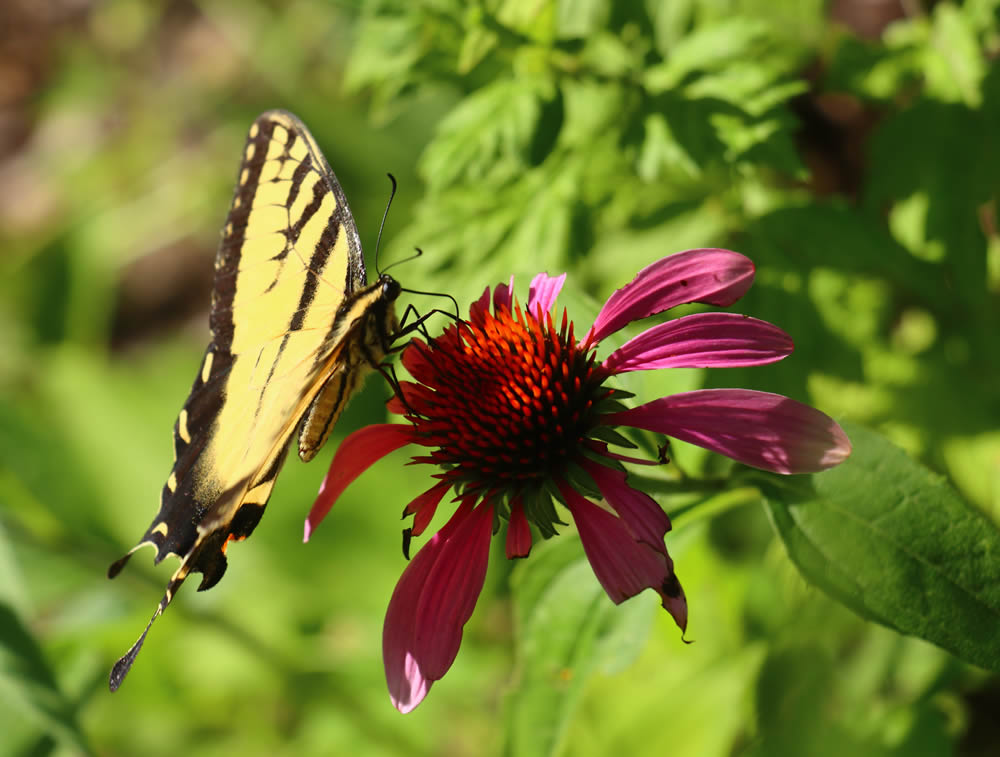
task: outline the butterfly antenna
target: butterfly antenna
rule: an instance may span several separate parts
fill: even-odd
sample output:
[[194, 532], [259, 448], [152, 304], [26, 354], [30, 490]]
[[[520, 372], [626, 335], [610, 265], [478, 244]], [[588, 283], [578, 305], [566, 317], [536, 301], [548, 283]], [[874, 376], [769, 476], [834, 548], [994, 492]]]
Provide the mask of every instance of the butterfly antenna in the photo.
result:
[[388, 213], [397, 190], [397, 182], [395, 178], [391, 173], [386, 173], [391, 183], [391, 191], [390, 196], [387, 202], [377, 237], [375, 255], [375, 265], [376, 271], [380, 276], [383, 271], [379, 271], [378, 258], [381, 240]]
[[423, 255], [423, 251], [419, 248], [415, 248], [415, 254], [401, 260], [396, 261], [387, 266], [385, 270], [380, 273], [384, 273], [390, 270], [394, 267], [401, 264], [409, 262], [418, 258]]

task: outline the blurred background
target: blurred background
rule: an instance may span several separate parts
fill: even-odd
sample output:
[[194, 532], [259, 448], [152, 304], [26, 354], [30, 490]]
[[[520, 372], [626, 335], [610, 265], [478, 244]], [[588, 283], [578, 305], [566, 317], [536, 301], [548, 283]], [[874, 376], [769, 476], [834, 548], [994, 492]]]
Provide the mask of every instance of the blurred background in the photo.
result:
[[[878, 430], [951, 481], [973, 506], [1000, 520], [1000, 384], [997, 380], [1000, 277], [997, 194], [1000, 171], [1000, 2], [916, 0], [533, 0], [346, 2], [309, 0], [5, 0], [0, 7], [0, 614], [0, 754], [304, 754], [443, 755], [994, 755], [1000, 753], [1000, 680], [932, 646], [864, 621], [800, 579], [752, 490], [731, 492], [679, 517], [667, 540], [692, 607], [687, 646], [650, 593], [615, 609], [597, 586], [571, 528], [513, 567], [497, 553], [455, 666], [414, 713], [402, 717], [389, 704], [381, 664], [381, 622], [402, 566], [398, 513], [427, 482], [399, 453], [355, 482], [309, 545], [301, 544], [302, 524], [338, 438], [363, 424], [385, 419], [386, 385], [372, 378], [344, 415], [328, 449], [309, 467], [290, 458], [253, 539], [232, 547], [226, 580], [202, 595], [187, 587], [155, 626], [125, 686], [109, 695], [107, 671], [143, 629], [172, 570], [141, 550], [115, 582], [105, 579], [106, 567], [135, 543], [151, 521], [172, 459], [171, 428], [205, 350], [213, 258], [248, 126], [265, 108], [289, 108], [309, 126], [344, 186], [370, 257], [393, 171], [400, 183], [379, 256], [383, 266], [421, 247], [425, 255], [392, 271], [408, 287], [452, 293], [464, 309], [486, 286], [542, 270], [570, 273], [567, 299], [583, 326], [608, 294], [655, 258], [693, 246], [731, 246], [755, 259], [758, 282], [736, 310], [777, 323], [794, 336], [797, 352], [781, 364], [744, 371], [678, 371], [639, 379], [644, 396], [706, 386], [744, 386], [780, 392]], [[719, 460], [680, 448], [677, 461], [694, 477], [718, 474]]]

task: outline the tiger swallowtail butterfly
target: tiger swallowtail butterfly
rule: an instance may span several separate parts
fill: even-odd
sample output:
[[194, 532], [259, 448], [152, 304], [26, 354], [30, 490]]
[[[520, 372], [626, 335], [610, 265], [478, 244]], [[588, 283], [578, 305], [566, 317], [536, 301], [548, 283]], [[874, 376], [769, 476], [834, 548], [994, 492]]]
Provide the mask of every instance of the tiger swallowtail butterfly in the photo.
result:
[[170, 555], [181, 559], [153, 615], [139, 639], [112, 668], [110, 690], [117, 690], [131, 667], [151, 627], [192, 571], [203, 574], [198, 590], [212, 588], [226, 572], [228, 543], [248, 538], [260, 520], [296, 429], [300, 428], [298, 451], [304, 461], [312, 459], [326, 440], [346, 404], [369, 371], [377, 367], [401, 332], [394, 307], [401, 286], [387, 274], [368, 284], [359, 235], [341, 185], [305, 125], [291, 113], [277, 110], [261, 114], [250, 127], [233, 197], [216, 258], [210, 317], [211, 339], [191, 391], [174, 425], [175, 462], [162, 492], [159, 510], [137, 546], [108, 568], [113, 579], [136, 550], [149, 544], [156, 548], [155, 563]]

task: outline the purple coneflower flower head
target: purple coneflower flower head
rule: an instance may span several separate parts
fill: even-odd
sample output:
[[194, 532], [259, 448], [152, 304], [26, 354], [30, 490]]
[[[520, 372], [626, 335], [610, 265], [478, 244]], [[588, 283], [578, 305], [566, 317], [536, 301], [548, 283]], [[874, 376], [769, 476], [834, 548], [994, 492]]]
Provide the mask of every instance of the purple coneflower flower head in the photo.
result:
[[409, 422], [363, 427], [342, 442], [305, 524], [306, 541], [349, 483], [381, 457], [410, 443], [425, 448], [412, 462], [433, 464], [435, 484], [411, 501], [403, 513], [414, 518], [408, 537], [421, 535], [448, 491], [455, 491], [456, 511], [406, 567], [389, 603], [383, 631], [383, 653], [390, 698], [402, 713], [414, 709], [451, 666], [485, 580], [491, 536], [505, 530], [507, 558], [527, 557], [532, 543], [532, 528], [547, 539], [563, 524], [557, 504], [571, 514], [594, 574], [615, 604], [651, 588], [683, 631], [687, 623], [687, 602], [664, 542], [670, 519], [650, 496], [630, 486], [622, 462], [650, 463], [609, 449], [622, 439], [616, 428], [646, 429], [695, 444], [755, 467], [783, 474], [817, 472], [842, 462], [852, 449], [844, 431], [824, 413], [780, 395], [740, 389], [713, 389], [681, 393], [626, 408], [629, 395], [608, 384], [615, 375], [635, 370], [763, 365], [785, 358], [794, 349], [790, 336], [772, 324], [737, 314], [697, 313], [654, 325], [599, 361], [596, 350], [601, 340], [632, 322], [685, 303], [729, 306], [745, 294], [755, 276], [752, 262], [741, 254], [721, 249], [695, 249], [668, 256], [645, 268], [607, 300], [594, 323], [580, 341], [565, 311], [557, 322], [551, 312], [566, 277], [540, 274], [532, 281], [525, 310], [513, 299], [513, 282], [488, 290], [471, 307], [468, 321], [447, 326], [442, 335], [426, 342], [416, 338], [403, 350], [402, 361], [415, 381], [401, 383], [402, 398], [393, 398], [388, 407]]

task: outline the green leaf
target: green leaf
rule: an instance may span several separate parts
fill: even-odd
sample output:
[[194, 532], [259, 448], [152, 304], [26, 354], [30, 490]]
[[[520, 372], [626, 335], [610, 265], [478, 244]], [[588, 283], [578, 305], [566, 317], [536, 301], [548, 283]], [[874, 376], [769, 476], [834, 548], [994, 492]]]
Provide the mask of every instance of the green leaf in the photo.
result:
[[494, 181], [516, 175], [526, 163], [541, 108], [540, 96], [550, 90], [545, 80], [528, 81], [510, 78], [497, 80], [465, 98], [440, 122], [435, 139], [427, 148], [421, 160], [421, 173], [432, 190], [439, 190], [461, 181], [477, 184], [488, 177]]
[[[939, 286], [942, 279], [951, 280], [960, 292], [961, 302], [976, 307], [987, 297], [985, 245], [978, 215], [972, 209], [991, 201], [999, 158], [995, 146], [996, 124], [977, 111], [961, 105], [943, 103], [927, 98], [886, 120], [872, 137], [868, 148], [872, 172], [864, 202], [874, 212], [884, 212], [886, 205], [903, 201], [903, 217], [896, 216], [893, 229], [897, 234], [906, 229], [899, 239], [912, 248], [915, 257], [931, 257], [944, 250], [948, 254], [936, 277]], [[906, 208], [907, 197], [912, 206]]]
[[665, 57], [674, 45], [683, 38], [691, 23], [697, 3], [693, 0], [677, 0], [667, 3], [656, 0], [646, 0], [646, 6], [653, 29], [653, 35], [656, 49]]
[[495, 49], [498, 43], [498, 37], [494, 31], [478, 26], [473, 26], [466, 34], [458, 54], [457, 68], [460, 74], [467, 74], [481, 62], [491, 52]]
[[608, 0], [559, 0], [557, 4], [556, 19], [556, 34], [558, 38], [581, 38], [599, 31], [605, 26], [611, 9]]
[[925, 68], [929, 93], [948, 101], [961, 101], [972, 107], [980, 105], [982, 101], [980, 87], [987, 65], [974, 32], [964, 14], [953, 3], [941, 3], [934, 7], [931, 46], [927, 53]]
[[594, 575], [577, 539], [564, 537], [534, 546], [529, 565], [516, 571], [512, 581], [515, 602], [518, 676], [506, 698], [507, 754], [527, 757], [557, 754], [589, 678], [596, 673], [612, 673], [630, 665], [642, 650], [658, 606], [652, 596], [636, 598], [617, 607], [608, 599]]
[[643, 181], [652, 182], [656, 180], [664, 173], [675, 173], [693, 181], [701, 175], [701, 168], [674, 136], [669, 123], [662, 113], [651, 113], [646, 116], [643, 126], [643, 141], [638, 155], [636, 169], [639, 176]]
[[683, 38], [671, 49], [665, 62], [647, 69], [644, 83], [651, 92], [661, 93], [676, 87], [688, 76], [696, 71], [711, 71], [720, 69], [735, 60], [744, 66], [748, 57], [753, 55], [759, 44], [766, 39], [768, 32], [767, 26], [758, 20], [742, 17], [735, 17], [721, 23], [703, 27]]
[[805, 754], [815, 757], [838, 757], [847, 748], [853, 757], [884, 757], [888, 752], [875, 743], [865, 743], [840, 723], [831, 720], [826, 714], [836, 709], [835, 692], [831, 685], [835, 679], [835, 665], [822, 648], [804, 647], [771, 652], [761, 669], [756, 692], [759, 740], [751, 754], [755, 757], [795, 757]]
[[421, 29], [419, 17], [415, 14], [373, 16], [360, 24], [354, 49], [349, 59], [344, 76], [344, 87], [349, 93], [371, 86], [376, 92], [375, 107], [380, 113], [398, 106], [398, 101], [414, 84], [420, 73], [420, 63], [429, 33]]
[[7, 706], [32, 721], [48, 735], [86, 754], [91, 753], [77, 724], [73, 707], [60, 690], [39, 646], [13, 609], [3, 602], [0, 606], [0, 699], [7, 701]]
[[866, 618], [938, 645], [966, 661], [991, 670], [1000, 670], [1000, 532], [985, 516], [964, 502], [943, 479], [924, 468], [878, 434], [858, 426], [844, 424], [855, 448], [850, 459], [839, 467], [808, 479], [774, 479], [763, 487], [770, 516], [792, 560], [807, 579]]

